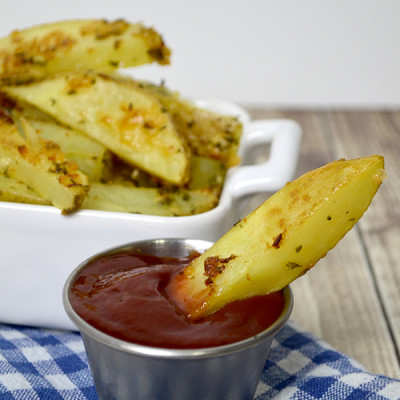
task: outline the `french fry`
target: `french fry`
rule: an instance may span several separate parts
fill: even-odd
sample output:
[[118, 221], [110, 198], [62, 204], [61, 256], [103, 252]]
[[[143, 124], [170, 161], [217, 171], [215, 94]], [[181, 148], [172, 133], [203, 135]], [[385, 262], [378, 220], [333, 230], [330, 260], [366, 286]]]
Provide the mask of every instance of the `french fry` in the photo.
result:
[[0, 201], [32, 204], [43, 205], [49, 205], [50, 203], [27, 186], [24, 182], [18, 181], [8, 176], [0, 174]]
[[101, 210], [164, 216], [182, 216], [193, 215], [208, 211], [215, 207], [218, 203], [225, 175], [226, 169], [220, 161], [203, 157], [193, 156], [190, 163], [191, 179], [185, 187], [160, 185], [158, 181], [139, 170], [133, 170], [124, 165], [115, 165], [109, 181], [102, 183], [92, 183], [84, 202], [82, 208]]
[[97, 20], [72, 20], [40, 25], [12, 32], [9, 36], [0, 39], [0, 82], [5, 84], [26, 82], [61, 72], [90, 69], [102, 72], [109, 72], [122, 67], [131, 67], [154, 62], [161, 64], [170, 64], [170, 50], [165, 44], [160, 34], [152, 28], [146, 27], [140, 23], [132, 24], [120, 19], [115, 21]]
[[81, 205], [88, 188], [88, 178], [78, 170], [76, 164], [66, 160], [64, 155], [54, 142], [47, 141], [37, 136], [35, 130], [22, 118], [17, 126], [4, 109], [0, 109], [0, 172], [4, 175], [23, 182], [38, 194], [56, 207], [62, 210], [63, 214], [67, 214], [77, 210]]
[[[97, 182], [109, 178], [111, 166], [111, 152], [103, 145], [84, 134], [67, 126], [63, 125], [47, 114], [25, 103], [17, 102], [14, 99], [8, 98], [8, 111], [17, 118], [22, 118], [28, 122], [35, 130], [38, 136], [56, 143], [65, 155], [67, 159], [77, 164], [79, 170], [87, 176], [90, 182]], [[5, 96], [3, 94], [3, 104], [5, 100]]]
[[205, 190], [216, 190], [220, 192], [222, 189], [227, 169], [220, 161], [210, 158], [199, 156], [191, 156], [189, 169], [190, 173], [190, 180], [183, 186], [165, 185], [158, 179], [148, 174], [137, 168], [133, 168], [114, 159], [113, 166], [109, 175], [109, 179], [103, 182], [116, 183], [126, 185], [133, 185], [137, 187], [143, 187], [160, 188], [164, 187], [170, 190], [184, 188], [191, 190], [196, 190], [200, 189]]
[[128, 163], [138, 167], [168, 182], [179, 185], [184, 183], [188, 180], [189, 152], [186, 142], [176, 130], [169, 116], [160, 105], [156, 98], [141, 89], [117, 80], [105, 75], [87, 71], [89, 72], [72, 72], [53, 76], [44, 80], [25, 85], [3, 87], [4, 91], [10, 95], [27, 102], [47, 113], [62, 123], [83, 132], [101, 143]]
[[[153, 215], [191, 215], [206, 211], [217, 206], [227, 168], [239, 162], [237, 150], [243, 126], [236, 118], [203, 110], [161, 85], [140, 82], [114, 73], [117, 69], [156, 62], [162, 65], [170, 63], [170, 51], [157, 31], [139, 24], [130, 24], [121, 19], [116, 21], [94, 20], [73, 20], [40, 25], [14, 32], [0, 40], [0, 90], [0, 113], [13, 118], [12, 140], [15, 160], [5, 166], [5, 161], [11, 150], [6, 143], [9, 130], [2, 126], [1, 151], [4, 183], [15, 177], [18, 194], [7, 191], [7, 199], [26, 197], [26, 201], [46, 201], [69, 213], [81, 208], [85, 196], [84, 207], [104, 210], [145, 213]], [[73, 206], [66, 206], [63, 200], [43, 189], [43, 184], [34, 181], [44, 170], [37, 168], [37, 158], [53, 163], [62, 159], [67, 168], [66, 175], [75, 173], [83, 181], [78, 183], [83, 191]], [[21, 139], [28, 155], [22, 158], [35, 159], [32, 175], [21, 167], [15, 148], [21, 147]], [[30, 200], [28, 194], [32, 188], [39, 198]], [[51, 146], [54, 154], [50, 155], [43, 150]], [[87, 196], [89, 182], [92, 188]]]
[[[190, 174], [191, 178], [187, 185], [187, 189], [170, 186], [160, 186], [158, 181], [139, 170], [134, 170], [127, 165], [118, 163], [108, 173], [107, 180], [103, 173], [103, 179], [107, 184], [96, 184], [100, 179], [95, 180], [93, 175], [98, 168], [89, 168], [89, 180], [91, 184], [91, 189], [85, 199], [81, 208], [153, 215], [174, 216], [192, 215], [210, 210], [216, 206], [223, 183], [226, 169], [222, 162], [217, 160], [193, 155], [190, 160]], [[8, 99], [8, 109], [14, 117], [26, 120], [35, 130], [32, 134], [30, 140], [38, 145], [39, 137], [53, 141], [58, 144], [68, 159], [74, 161], [74, 154], [81, 152], [82, 160], [95, 161], [91, 159], [90, 155], [96, 154], [103, 165], [105, 147], [81, 133], [60, 124], [47, 114], [22, 102], [16, 103], [12, 99], [4, 97], [3, 104]], [[0, 180], [0, 189], [4, 189], [0, 196], [1, 201], [16, 201], [35, 204], [50, 204], [47, 200], [33, 192], [25, 183], [16, 181], [9, 177]], [[136, 184], [143, 187], [134, 187]], [[80, 170], [86, 171], [80, 166]]]
[[179, 94], [168, 89], [164, 84], [156, 85], [150, 82], [136, 81], [128, 77], [118, 76], [122, 79], [156, 96], [162, 105], [171, 116], [177, 130], [190, 144], [193, 154], [216, 159], [222, 161], [226, 167], [231, 167], [237, 165], [240, 161], [238, 154], [238, 148], [243, 128], [242, 124], [236, 116], [224, 115], [198, 107], [194, 103], [187, 99], [182, 98]]
[[208, 250], [188, 265], [185, 270], [174, 278], [168, 289], [168, 293], [181, 309], [191, 318], [196, 319], [213, 312], [234, 300], [279, 291], [313, 267], [318, 260], [326, 255], [353, 226], [368, 208], [385, 175], [383, 156], [372, 156], [348, 161], [340, 160], [308, 173], [288, 184], [272, 196], [263, 204], [238, 223]]
[[226, 173], [226, 168], [222, 162], [214, 159], [200, 156], [192, 156], [190, 163], [190, 180], [188, 183], [188, 188], [193, 190], [194, 189], [218, 188], [218, 190], [222, 190], [223, 185]]
[[98, 182], [108, 178], [110, 172], [111, 154], [109, 150], [103, 145], [97, 142], [78, 131], [50, 120], [30, 119], [26, 119], [32, 126], [41, 138], [55, 142], [60, 148], [65, 155], [67, 159], [77, 164], [79, 170], [87, 176], [90, 182]]
[[129, 186], [118, 184], [109, 184], [93, 183], [82, 205], [82, 209], [89, 209], [153, 215], [164, 216], [184, 216], [198, 214], [209, 210], [215, 207], [218, 202], [218, 193], [214, 190], [198, 190], [155, 188], [150, 188]]
[[[89, 191], [84, 200], [81, 209], [87, 209], [164, 216], [182, 216], [193, 215], [208, 211], [217, 205], [221, 186], [218, 174], [219, 170], [215, 160], [211, 160], [195, 157], [193, 188], [188, 189], [145, 187], [135, 187], [122, 176], [119, 183], [91, 183]], [[14, 202], [43, 205], [50, 205], [49, 201], [40, 196], [28, 187], [25, 183], [0, 174], [0, 201]]]

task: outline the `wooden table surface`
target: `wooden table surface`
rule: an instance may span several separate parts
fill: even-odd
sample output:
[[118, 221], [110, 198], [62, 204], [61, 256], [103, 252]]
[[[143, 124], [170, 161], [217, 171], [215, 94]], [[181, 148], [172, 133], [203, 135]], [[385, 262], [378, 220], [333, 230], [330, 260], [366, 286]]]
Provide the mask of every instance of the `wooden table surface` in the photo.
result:
[[303, 127], [303, 137], [296, 176], [340, 158], [353, 158], [375, 154], [384, 155], [387, 176], [365, 215], [337, 246], [307, 274], [292, 283], [295, 301], [292, 317], [300, 326], [318, 336], [335, 348], [351, 356], [369, 371], [400, 379], [400, 111], [332, 111], [322, 110], [314, 111], [249, 109], [255, 119], [270, 118], [285, 118], [297, 121]]

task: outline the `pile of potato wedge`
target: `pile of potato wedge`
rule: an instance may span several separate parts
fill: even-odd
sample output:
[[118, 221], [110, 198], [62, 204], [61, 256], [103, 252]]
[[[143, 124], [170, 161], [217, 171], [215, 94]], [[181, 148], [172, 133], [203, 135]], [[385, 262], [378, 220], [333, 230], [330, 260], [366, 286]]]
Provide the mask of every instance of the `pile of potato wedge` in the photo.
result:
[[151, 63], [169, 65], [171, 52], [158, 32], [139, 23], [129, 23], [121, 19], [113, 21], [99, 20], [73, 20], [41, 25], [13, 32], [0, 40], [0, 201], [6, 201], [56, 206], [65, 215], [81, 209], [88, 209], [170, 216], [192, 215], [210, 210], [217, 205], [227, 169], [239, 163], [237, 152], [243, 126], [236, 116], [223, 115], [200, 108], [164, 85], [140, 81], [123, 74], [123, 69]]

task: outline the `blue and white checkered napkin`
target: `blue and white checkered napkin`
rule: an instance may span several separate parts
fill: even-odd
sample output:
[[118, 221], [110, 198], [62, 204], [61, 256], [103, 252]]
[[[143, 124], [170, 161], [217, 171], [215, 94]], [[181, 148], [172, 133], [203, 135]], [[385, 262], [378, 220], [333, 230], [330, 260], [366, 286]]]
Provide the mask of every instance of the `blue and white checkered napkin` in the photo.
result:
[[[355, 361], [331, 348], [327, 344], [304, 331], [291, 321], [278, 333], [274, 341], [258, 387], [255, 399], [304, 399], [308, 400], [323, 399], [346, 400], [365, 399], [389, 400], [400, 399], [400, 381], [382, 376], [368, 373]], [[0, 325], [0, 400], [30, 400], [37, 399], [56, 400], [60, 399], [79, 400], [97, 400], [97, 398], [80, 334], [76, 333], [6, 325]]]

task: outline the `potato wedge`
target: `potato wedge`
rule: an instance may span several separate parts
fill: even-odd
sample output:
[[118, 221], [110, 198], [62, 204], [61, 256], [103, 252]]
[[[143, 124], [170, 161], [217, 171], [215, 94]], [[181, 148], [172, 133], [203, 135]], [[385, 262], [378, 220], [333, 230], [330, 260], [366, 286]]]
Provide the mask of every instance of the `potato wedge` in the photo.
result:
[[40, 137], [55, 142], [60, 148], [67, 159], [77, 164], [79, 170], [87, 176], [90, 182], [98, 182], [108, 178], [110, 172], [111, 154], [109, 150], [104, 146], [78, 131], [58, 123], [54, 120], [44, 120], [27, 118], [27, 120], [32, 126]]
[[364, 213], [384, 178], [384, 160], [380, 155], [346, 161], [340, 160], [308, 173], [288, 184], [272, 196], [263, 204], [238, 223], [208, 250], [196, 259], [180, 274], [176, 276], [169, 287], [168, 293], [176, 302], [179, 307], [192, 318], [199, 318], [220, 308], [233, 300], [274, 292], [282, 289], [315, 265], [353, 226]]
[[68, 160], [76, 163], [80, 171], [86, 175], [91, 182], [96, 182], [109, 178], [111, 166], [111, 152], [104, 146], [98, 142], [79, 131], [73, 129], [60, 123], [47, 114], [25, 103], [17, 102], [8, 97], [8, 109], [11, 115], [16, 117], [25, 119], [35, 130], [40, 137], [54, 142], [58, 145]]
[[118, 184], [109, 184], [93, 183], [83, 203], [82, 208], [100, 210], [132, 213], [163, 216], [184, 216], [198, 214], [209, 210], [215, 207], [218, 202], [218, 191], [214, 190], [196, 190], [178, 189], [178, 190], [162, 188], [150, 188], [129, 186]]
[[170, 115], [177, 130], [181, 135], [185, 137], [193, 150], [193, 154], [215, 159], [221, 161], [227, 168], [237, 165], [240, 161], [238, 154], [238, 148], [243, 128], [242, 124], [236, 116], [225, 115], [197, 107], [194, 103], [187, 99], [182, 98], [179, 94], [168, 89], [164, 84], [156, 85], [150, 82], [136, 81], [128, 77], [121, 77], [132, 84], [143, 89], [157, 97], [157, 98]]
[[27, 102], [49, 114], [59, 121], [75, 129], [83, 132], [101, 143], [128, 163], [138, 167], [168, 182], [176, 184], [182, 184], [188, 179], [189, 157], [186, 142], [177, 132], [169, 116], [154, 97], [143, 90], [113, 79], [106, 75], [89, 72], [73, 72], [56, 75], [44, 80], [26, 85], [11, 86], [3, 87], [4, 91], [10, 95]]
[[160, 34], [152, 28], [145, 27], [140, 23], [132, 24], [120, 19], [115, 21], [97, 20], [72, 20], [40, 25], [12, 32], [9, 36], [0, 39], [0, 81], [4, 84], [25, 82], [61, 72], [91, 69], [102, 72], [112, 71], [121, 67], [131, 67], [153, 62], [161, 64], [169, 64], [170, 56], [170, 50], [165, 44]]
[[226, 173], [226, 168], [223, 163], [217, 160], [210, 158], [199, 156], [192, 156], [190, 164], [190, 180], [188, 183], [188, 189], [197, 189], [214, 188], [220, 191], [222, 190], [223, 185]]
[[44, 140], [37, 136], [34, 129], [22, 120], [19, 128], [3, 109], [0, 109], [0, 172], [4, 175], [23, 182], [39, 195], [61, 210], [64, 215], [79, 209], [88, 188], [88, 178], [78, 170], [76, 164], [66, 160], [64, 155], [54, 142]]
[[48, 205], [51, 203], [45, 199], [28, 187], [25, 183], [4, 175], [0, 174], [0, 201], [32, 204], [43, 205]]

